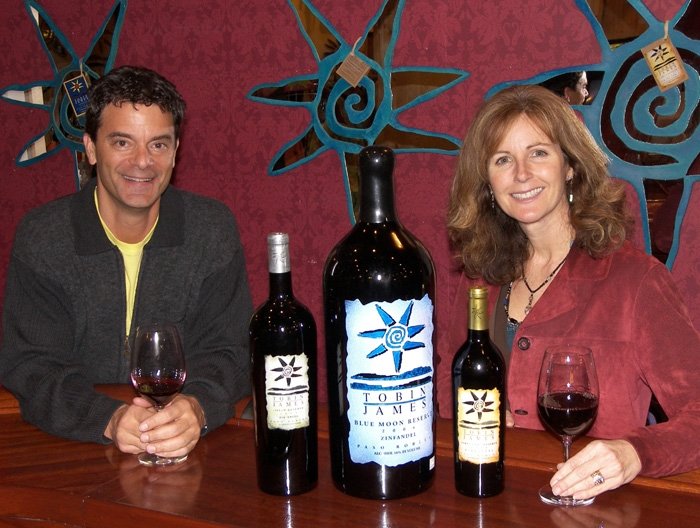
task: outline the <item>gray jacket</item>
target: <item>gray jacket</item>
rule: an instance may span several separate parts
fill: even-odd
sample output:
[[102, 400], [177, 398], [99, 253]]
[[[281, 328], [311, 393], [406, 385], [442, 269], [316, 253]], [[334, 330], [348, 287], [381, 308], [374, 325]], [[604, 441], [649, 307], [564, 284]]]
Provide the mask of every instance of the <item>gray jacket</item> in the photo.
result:
[[[120, 251], [107, 239], [94, 206], [94, 180], [78, 193], [53, 201], [28, 213], [18, 227], [8, 270], [3, 313], [4, 341], [0, 350], [0, 382], [17, 396], [24, 419], [53, 434], [83, 441], [106, 442], [102, 432], [120, 403], [93, 390], [94, 383], [129, 383], [129, 360], [125, 344], [125, 296], [124, 267]], [[225, 204], [176, 189], [170, 186], [161, 198], [159, 222], [143, 253], [130, 332], [132, 340], [137, 324], [159, 320], [177, 322], [182, 334], [186, 357], [187, 379], [183, 392], [197, 397], [205, 413], [209, 429], [219, 426], [231, 416], [234, 402], [250, 392], [247, 326], [252, 310], [242, 248], [234, 218]]]

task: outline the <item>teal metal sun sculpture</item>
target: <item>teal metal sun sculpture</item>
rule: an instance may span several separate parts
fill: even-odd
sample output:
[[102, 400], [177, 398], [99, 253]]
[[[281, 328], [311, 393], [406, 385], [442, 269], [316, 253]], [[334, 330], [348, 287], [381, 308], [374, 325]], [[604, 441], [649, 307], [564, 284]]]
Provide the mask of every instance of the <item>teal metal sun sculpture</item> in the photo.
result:
[[[455, 155], [459, 149], [460, 141], [452, 136], [405, 127], [398, 122], [398, 115], [406, 110], [433, 98], [466, 78], [469, 74], [461, 70], [423, 67], [392, 67], [393, 54], [400, 31], [400, 22], [405, 0], [386, 0], [368, 25], [363, 35], [354, 45], [345, 41], [308, 0], [287, 0], [296, 15], [298, 24], [318, 64], [317, 73], [288, 78], [274, 83], [261, 84], [253, 88], [247, 96], [252, 100], [268, 104], [306, 108], [311, 116], [311, 123], [299, 136], [291, 140], [276, 153], [268, 168], [269, 175], [279, 175], [310, 161], [325, 151], [335, 150], [340, 156], [351, 222], [356, 217], [358, 184], [357, 155], [363, 147], [375, 144], [391, 147], [397, 152], [431, 152]], [[338, 74], [338, 70], [350, 54], [361, 60], [369, 69], [356, 86]]]
[[[598, 92], [591, 104], [577, 106], [593, 136], [610, 157], [610, 171], [613, 176], [627, 181], [637, 190], [646, 250], [652, 251], [644, 180], [682, 181], [683, 190], [676, 213], [673, 243], [665, 263], [671, 269], [677, 253], [680, 228], [686, 213], [693, 183], [700, 179], [700, 175], [688, 173], [700, 152], [700, 8], [699, 0], [687, 0], [668, 24], [655, 18], [640, 0], [628, 0], [629, 5], [642, 17], [648, 27], [639, 37], [618, 46], [611, 45], [602, 27], [585, 0], [577, 0], [576, 4], [589, 20], [601, 49], [601, 62], [593, 64], [583, 64], [559, 70], [548, 71], [526, 80], [501, 84], [491, 89], [487, 97], [511, 84], [538, 84], [567, 72], [586, 70], [590, 77], [601, 76], [601, 82]], [[677, 49], [683, 62], [688, 78], [683, 84], [663, 92], [657, 86], [641, 50], [665, 36], [666, 28], [671, 41]]]
[[41, 161], [65, 148], [73, 151], [76, 183], [78, 187], [89, 177], [89, 167], [85, 159], [82, 139], [84, 128], [84, 106], [87, 100], [86, 93], [89, 83], [111, 69], [116, 56], [119, 36], [126, 10], [127, 0], [117, 0], [90, 44], [87, 53], [81, 58], [77, 56], [69, 41], [35, 0], [24, 0], [25, 7], [50, 62], [54, 75], [52, 79], [23, 84], [16, 84], [0, 89], [0, 97], [11, 103], [43, 110], [49, 114], [49, 123], [46, 129], [27, 143], [16, 158], [16, 165], [27, 166]]

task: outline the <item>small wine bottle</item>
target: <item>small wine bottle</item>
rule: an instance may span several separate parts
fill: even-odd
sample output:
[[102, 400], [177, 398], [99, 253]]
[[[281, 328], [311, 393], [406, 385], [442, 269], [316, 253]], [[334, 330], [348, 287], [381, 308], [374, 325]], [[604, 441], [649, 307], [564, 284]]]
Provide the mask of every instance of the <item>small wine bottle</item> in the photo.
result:
[[431, 485], [435, 466], [434, 359], [434, 309], [435, 273], [430, 255], [420, 242], [399, 223], [394, 209], [393, 178], [394, 155], [390, 148], [366, 147], [360, 153], [360, 207], [358, 222], [330, 253], [325, 266], [324, 291], [326, 354], [328, 376], [329, 420], [332, 477], [337, 487], [347, 494], [374, 499], [392, 499], [417, 494]]
[[317, 456], [316, 327], [313, 317], [307, 308], [294, 298], [292, 287], [288, 235], [284, 233], [271, 233], [268, 237], [269, 273], [269, 298], [253, 314], [249, 328], [252, 375], [258, 486], [262, 491], [277, 495], [293, 495], [305, 492], [315, 487], [317, 480]]
[[456, 353], [452, 366], [454, 425], [455, 480], [457, 491], [470, 497], [486, 497], [499, 494], [504, 488], [504, 445], [506, 398], [505, 385], [505, 366], [502, 354], [490, 339], [488, 329], [488, 289], [482, 285], [469, 289], [469, 328], [467, 340]]

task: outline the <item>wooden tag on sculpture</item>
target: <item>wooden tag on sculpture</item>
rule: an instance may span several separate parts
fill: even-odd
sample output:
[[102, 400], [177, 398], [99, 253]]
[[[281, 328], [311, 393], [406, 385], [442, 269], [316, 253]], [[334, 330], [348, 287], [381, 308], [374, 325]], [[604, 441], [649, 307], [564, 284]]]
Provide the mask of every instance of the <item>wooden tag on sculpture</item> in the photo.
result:
[[668, 36], [667, 28], [668, 22], [666, 22], [666, 33], [664, 37], [650, 44], [642, 49], [643, 54], [659, 89], [663, 92], [686, 81], [688, 78], [683, 62], [677, 50]]

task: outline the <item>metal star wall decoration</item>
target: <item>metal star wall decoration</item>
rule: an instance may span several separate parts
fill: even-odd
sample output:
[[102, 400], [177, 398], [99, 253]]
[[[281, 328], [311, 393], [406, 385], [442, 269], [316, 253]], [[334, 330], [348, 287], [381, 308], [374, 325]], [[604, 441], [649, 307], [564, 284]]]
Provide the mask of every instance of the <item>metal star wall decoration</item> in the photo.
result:
[[593, 136], [610, 157], [610, 174], [627, 181], [637, 190], [647, 252], [651, 252], [651, 240], [644, 180], [682, 180], [683, 192], [677, 210], [672, 247], [666, 260], [667, 267], [672, 268], [677, 253], [680, 228], [685, 215], [693, 183], [700, 180], [700, 175], [688, 174], [691, 165], [700, 153], [700, 23], [700, 0], [687, 0], [668, 24], [668, 36], [679, 51], [689, 77], [685, 83], [662, 93], [657, 86], [640, 50], [665, 36], [665, 23], [655, 18], [640, 0], [628, 0], [628, 4], [642, 17], [648, 27], [639, 37], [618, 46], [612, 46], [601, 25], [585, 0], [576, 0], [576, 4], [589, 20], [601, 50], [602, 57], [599, 63], [578, 65], [563, 69], [548, 71], [526, 80], [500, 84], [489, 91], [487, 97], [511, 84], [538, 84], [566, 72], [586, 70], [590, 74], [603, 76], [598, 93], [590, 105], [576, 105]]
[[[458, 139], [448, 135], [403, 126], [398, 120], [399, 114], [438, 95], [465, 79], [469, 73], [456, 69], [421, 67], [393, 67], [392, 62], [405, 0], [385, 0], [354, 46], [340, 36], [330, 23], [318, 12], [310, 0], [287, 0], [318, 65], [318, 72], [255, 86], [247, 96], [252, 100], [268, 104], [306, 108], [311, 116], [311, 122], [301, 134], [284, 145], [275, 155], [268, 168], [269, 175], [279, 175], [309, 162], [322, 153], [332, 149], [338, 153], [342, 168], [351, 222], [356, 217], [358, 181], [357, 158], [362, 147], [374, 144], [391, 147], [397, 152], [430, 152], [454, 155], [458, 152], [460, 143]], [[355, 88], [337, 73], [338, 68], [351, 53], [362, 60], [370, 69]]]
[[0, 97], [8, 102], [46, 111], [49, 116], [49, 123], [46, 129], [27, 143], [16, 158], [16, 165], [27, 166], [41, 161], [65, 148], [73, 151], [76, 184], [79, 188], [89, 177], [89, 165], [85, 158], [82, 137], [84, 129], [84, 116], [76, 110], [76, 104], [82, 101], [70, 99], [92, 80], [98, 78], [111, 69], [117, 53], [119, 35], [126, 12], [127, 0], [117, 0], [90, 44], [84, 57], [78, 57], [68, 40], [36, 0], [24, 0], [25, 7], [51, 65], [54, 75], [52, 79], [13, 85], [0, 89]]

